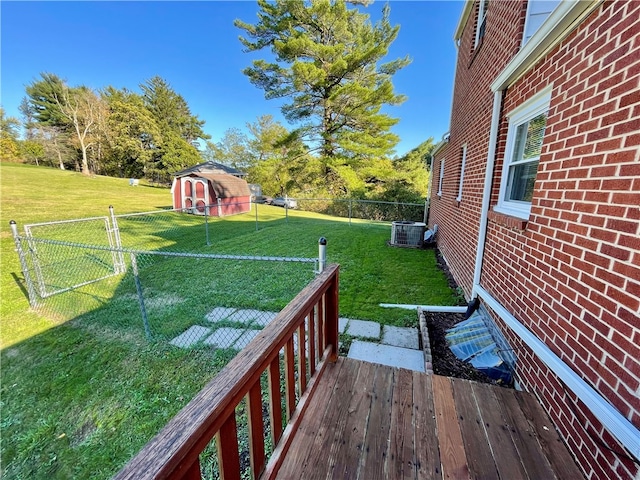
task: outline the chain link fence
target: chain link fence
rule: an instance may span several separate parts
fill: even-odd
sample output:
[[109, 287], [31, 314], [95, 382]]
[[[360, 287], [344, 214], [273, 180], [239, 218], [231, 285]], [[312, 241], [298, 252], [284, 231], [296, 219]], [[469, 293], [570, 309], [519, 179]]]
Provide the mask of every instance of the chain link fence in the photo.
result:
[[[425, 205], [357, 200], [298, 199], [296, 209], [252, 204], [230, 204], [232, 209], [250, 211], [232, 216], [221, 216], [219, 204], [198, 208], [164, 210], [118, 215], [111, 206], [106, 216], [26, 225], [22, 236], [14, 224], [14, 237], [25, 277], [24, 288], [32, 306], [48, 316], [61, 322], [80, 317], [85, 320], [144, 333], [146, 340], [166, 341], [179, 348], [241, 348], [310, 281], [318, 268], [317, 259], [214, 254], [209, 253], [218, 241], [231, 239], [251, 229], [259, 230], [280, 221], [291, 222], [308, 217], [299, 210], [319, 212], [350, 221], [385, 222], [398, 219], [420, 221], [424, 218]], [[246, 247], [248, 251], [260, 250], [251, 245]]]
[[302, 210], [313, 211], [350, 220], [362, 220], [376, 222], [410, 221], [419, 222], [423, 222], [426, 217], [426, 211], [427, 205], [424, 203], [407, 203], [349, 199], [324, 199], [302, 198], [297, 200], [297, 208]]
[[[167, 342], [180, 349], [242, 349], [265, 326], [313, 279], [318, 267], [318, 259], [216, 254], [175, 250], [181, 249], [195, 249], [199, 241], [202, 250], [201, 224], [191, 225], [188, 215], [175, 219], [176, 212], [163, 212], [157, 215], [146, 214], [117, 219], [114, 224], [108, 217], [25, 226], [25, 235], [18, 235], [17, 225], [13, 224], [14, 236], [25, 280], [24, 286], [32, 307], [44, 315], [59, 322], [72, 320], [109, 329], [122, 335], [132, 335], [154, 342]], [[166, 244], [167, 232], [183, 229], [185, 233]], [[125, 242], [138, 246], [161, 247], [155, 251], [121, 246]], [[154, 235], [151, 227], [159, 225], [168, 227]], [[136, 234], [134, 225], [140, 225], [140, 235]], [[185, 247], [179, 242], [186, 238]]]

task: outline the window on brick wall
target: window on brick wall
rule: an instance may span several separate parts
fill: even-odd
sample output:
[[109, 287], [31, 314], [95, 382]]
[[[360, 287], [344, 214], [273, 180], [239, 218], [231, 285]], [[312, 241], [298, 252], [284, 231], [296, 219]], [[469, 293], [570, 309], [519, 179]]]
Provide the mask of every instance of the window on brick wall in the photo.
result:
[[443, 193], [442, 188], [443, 188], [444, 172], [445, 161], [443, 158], [440, 162], [440, 168], [439, 177], [438, 190], [437, 195], [441, 197]]
[[461, 166], [459, 184], [458, 195], [456, 199], [459, 203], [462, 199], [463, 186], [465, 167], [466, 165], [467, 147], [466, 143], [461, 150]]
[[474, 48], [478, 46], [481, 42], [484, 36], [486, 27], [486, 20], [489, 0], [480, 0], [477, 21], [476, 35], [475, 37]]
[[527, 14], [523, 34], [522, 45], [526, 44], [531, 37], [541, 26], [557, 6], [560, 2], [560, 0], [529, 0], [527, 4]]
[[548, 114], [551, 92], [548, 90], [534, 97], [509, 114], [509, 123], [503, 170], [501, 179], [499, 200], [495, 210], [499, 212], [525, 219], [529, 217], [535, 182]]

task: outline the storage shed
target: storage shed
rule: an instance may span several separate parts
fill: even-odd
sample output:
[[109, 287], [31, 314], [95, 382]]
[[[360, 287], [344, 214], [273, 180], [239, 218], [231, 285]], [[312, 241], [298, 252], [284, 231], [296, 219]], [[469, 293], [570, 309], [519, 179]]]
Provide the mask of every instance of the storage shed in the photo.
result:
[[[247, 182], [242, 178], [245, 174], [237, 170], [215, 162], [206, 162], [181, 171], [174, 174], [172, 186], [173, 209], [192, 209], [190, 213], [201, 215], [207, 214], [211, 216], [224, 216], [251, 211], [251, 194]], [[209, 207], [207, 213], [205, 207]]]

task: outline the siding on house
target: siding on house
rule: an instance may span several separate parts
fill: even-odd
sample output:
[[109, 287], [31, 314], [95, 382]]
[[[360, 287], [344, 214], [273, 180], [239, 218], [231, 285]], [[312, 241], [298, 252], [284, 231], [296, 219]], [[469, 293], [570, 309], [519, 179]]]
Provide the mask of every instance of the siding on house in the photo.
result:
[[[602, 2], [579, 26], [504, 92], [490, 205], [497, 205], [508, 129], [506, 114], [545, 88], [552, 86], [551, 101], [529, 219], [523, 220], [490, 210], [481, 285], [501, 304], [614, 407], [636, 428], [640, 429], [640, 1]], [[475, 14], [470, 15], [460, 41], [449, 145], [435, 157], [447, 158], [442, 198], [432, 196], [430, 224], [439, 224], [438, 244], [453, 274], [468, 296], [471, 292], [493, 96], [488, 86], [519, 48], [526, 14], [526, 2], [490, 1], [485, 37], [478, 51], [473, 50]], [[624, 455], [624, 450], [593, 415], [496, 315], [495, 320], [507, 337], [518, 359], [516, 377], [522, 387], [537, 394], [588, 478], [640, 479], [640, 468]], [[462, 202], [455, 202], [461, 146], [468, 144]], [[623, 454], [619, 455], [602, 447], [603, 443]]]

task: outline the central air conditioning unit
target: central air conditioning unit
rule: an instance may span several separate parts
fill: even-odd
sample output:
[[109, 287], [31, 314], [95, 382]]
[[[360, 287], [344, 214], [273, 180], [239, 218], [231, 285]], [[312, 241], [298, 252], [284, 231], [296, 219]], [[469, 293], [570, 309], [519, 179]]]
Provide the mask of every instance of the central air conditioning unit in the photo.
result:
[[425, 229], [426, 229], [426, 224], [421, 222], [403, 221], [393, 221], [392, 225], [390, 245], [396, 246], [415, 247], [420, 247], [423, 245]]

